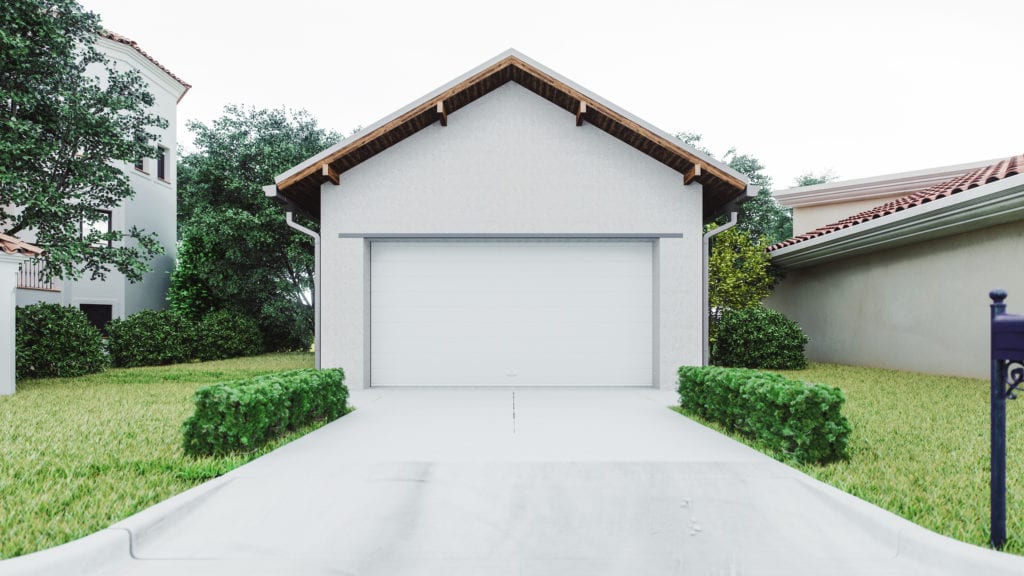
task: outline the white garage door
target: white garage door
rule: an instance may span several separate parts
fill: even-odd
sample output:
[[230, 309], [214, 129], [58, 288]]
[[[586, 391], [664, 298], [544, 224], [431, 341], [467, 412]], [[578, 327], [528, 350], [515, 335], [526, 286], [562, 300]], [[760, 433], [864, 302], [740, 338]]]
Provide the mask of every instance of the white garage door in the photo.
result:
[[455, 240], [451, 241], [378, 241], [371, 243], [371, 384], [375, 386], [651, 386], [653, 382], [652, 360], [653, 320], [652, 242], [644, 241]]

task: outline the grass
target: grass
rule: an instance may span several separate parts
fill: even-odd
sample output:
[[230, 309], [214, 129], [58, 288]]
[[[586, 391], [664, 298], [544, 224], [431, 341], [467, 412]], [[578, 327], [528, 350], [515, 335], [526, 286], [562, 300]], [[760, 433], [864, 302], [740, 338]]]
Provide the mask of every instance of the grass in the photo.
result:
[[181, 449], [181, 424], [192, 411], [191, 395], [198, 387], [220, 381], [247, 377], [263, 373], [313, 367], [313, 354], [294, 353], [169, 366], [111, 370], [80, 378], [27, 380], [19, 382], [17, 394], [0, 399], [0, 558], [10, 558], [54, 546], [85, 536], [196, 485], [231, 470], [322, 425], [317, 423], [249, 453], [224, 457], [196, 459], [185, 457]]
[[[810, 475], [941, 534], [981, 546], [989, 545], [989, 384], [987, 380], [937, 376], [890, 370], [814, 363], [803, 371], [778, 371], [792, 378], [841, 387], [847, 398], [843, 411], [852, 424], [849, 460], [825, 465], [801, 465], [762, 447], [754, 447]], [[1008, 441], [1007, 552], [1024, 555], [1024, 397], [1021, 402], [1007, 402]], [[721, 426], [702, 422], [721, 431]]]

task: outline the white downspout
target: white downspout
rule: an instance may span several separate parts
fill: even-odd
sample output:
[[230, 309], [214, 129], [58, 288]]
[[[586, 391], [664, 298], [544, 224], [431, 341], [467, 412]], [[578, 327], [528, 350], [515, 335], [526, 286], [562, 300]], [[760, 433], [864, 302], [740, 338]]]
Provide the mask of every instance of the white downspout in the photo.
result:
[[713, 237], [726, 231], [736, 225], [738, 218], [738, 211], [731, 211], [728, 222], [705, 233], [702, 238], [703, 248], [703, 265], [702, 269], [703, 277], [703, 302], [702, 317], [703, 342], [702, 365], [707, 366], [709, 362], [709, 318], [710, 314], [709, 305], [709, 275], [710, 241]]
[[315, 263], [314, 272], [314, 323], [315, 369], [321, 369], [321, 291], [320, 287], [321, 265], [321, 239], [320, 235], [312, 230], [297, 223], [293, 220], [293, 208], [290, 203], [286, 209], [286, 222], [288, 226], [313, 238], [314, 242]]

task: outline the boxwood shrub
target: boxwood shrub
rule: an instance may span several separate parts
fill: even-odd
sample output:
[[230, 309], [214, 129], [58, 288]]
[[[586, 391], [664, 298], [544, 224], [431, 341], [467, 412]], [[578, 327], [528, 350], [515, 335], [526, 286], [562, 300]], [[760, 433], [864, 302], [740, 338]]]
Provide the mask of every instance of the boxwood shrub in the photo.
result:
[[255, 320], [227, 310], [218, 310], [205, 315], [199, 324], [195, 353], [197, 359], [205, 361], [256, 355], [262, 351], [262, 338]]
[[319, 419], [333, 420], [346, 413], [348, 390], [344, 383], [344, 372], [340, 369], [313, 370], [307, 369], [265, 375], [247, 379], [220, 383], [198, 389], [194, 394], [195, 412], [183, 423], [183, 448], [185, 453], [192, 456], [220, 455], [238, 451], [247, 451], [258, 447], [274, 437]]
[[16, 347], [15, 372], [18, 379], [30, 377], [74, 377], [99, 372], [107, 366], [107, 358], [104, 352], [101, 333], [89, 322], [83, 311], [73, 307], [47, 303], [40, 303], [17, 308], [15, 333]]
[[124, 319], [114, 319], [108, 325], [108, 349], [114, 366], [129, 367], [171, 364], [185, 362], [194, 358], [196, 345], [196, 327], [192, 322], [169, 310], [160, 311], [144, 310], [133, 314]]
[[725, 310], [717, 322], [715, 339], [711, 354], [711, 363], [720, 366], [773, 369], [804, 369], [807, 363], [804, 352], [808, 339], [797, 324], [780, 313], [760, 305], [736, 310]]
[[840, 388], [789, 379], [781, 375], [747, 369], [712, 367], [682, 367], [678, 370], [680, 403], [683, 409], [704, 418], [723, 424], [726, 428], [757, 440], [804, 463], [823, 463], [847, 457], [847, 447], [851, 426], [841, 411], [845, 398]]

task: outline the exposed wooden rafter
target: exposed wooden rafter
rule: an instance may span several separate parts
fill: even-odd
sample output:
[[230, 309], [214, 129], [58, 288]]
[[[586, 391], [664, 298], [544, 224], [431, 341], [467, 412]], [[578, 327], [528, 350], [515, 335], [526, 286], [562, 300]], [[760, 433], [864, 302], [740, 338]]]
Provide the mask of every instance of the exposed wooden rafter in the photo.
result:
[[577, 125], [588, 124], [611, 135], [681, 173], [687, 185], [695, 180], [703, 185], [704, 217], [711, 217], [746, 189], [746, 181], [732, 172], [695, 154], [677, 140], [651, 129], [581, 90], [512, 53], [408, 108], [403, 112], [370, 130], [361, 132], [342, 145], [312, 159], [277, 183], [278, 190], [285, 196], [306, 208], [311, 214], [318, 215], [320, 184], [331, 179], [331, 175], [323, 172], [322, 163], [328, 163], [340, 174], [433, 123], [447, 124], [447, 116], [508, 82], [512, 81], [555, 104], [576, 117]]
[[322, 176], [323, 176], [334, 185], [339, 185], [340, 180], [339, 173], [332, 167], [330, 163], [324, 162], [322, 165]]
[[440, 120], [442, 126], [446, 127], [448, 123], [447, 118], [447, 113], [443, 99], [436, 103], [436, 110]]
[[694, 163], [691, 167], [686, 170], [684, 174], [684, 185], [689, 185], [695, 180], [699, 179], [702, 174], [702, 167], [700, 163]]
[[576, 115], [576, 126], [583, 126], [584, 117], [587, 111], [587, 103], [584, 101], [580, 101], [578, 109]]

